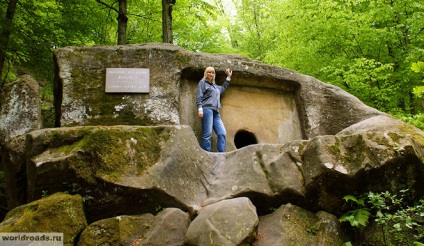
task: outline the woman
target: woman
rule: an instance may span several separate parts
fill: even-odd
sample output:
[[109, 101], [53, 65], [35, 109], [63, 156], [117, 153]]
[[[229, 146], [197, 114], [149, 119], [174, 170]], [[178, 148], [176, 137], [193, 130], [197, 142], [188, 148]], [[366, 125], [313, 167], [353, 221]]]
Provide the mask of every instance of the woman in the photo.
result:
[[222, 86], [215, 84], [215, 69], [212, 67], [207, 67], [204, 73], [204, 77], [199, 82], [196, 97], [196, 103], [198, 110], [198, 116], [202, 122], [202, 129], [203, 129], [201, 146], [205, 151], [211, 151], [211, 144], [212, 128], [218, 137], [217, 142], [217, 152], [224, 152], [226, 147], [226, 131], [223, 123], [221, 119], [219, 111], [221, 107], [220, 100], [220, 96], [228, 87], [231, 79], [232, 73], [231, 69], [226, 69], [225, 73], [228, 76]]

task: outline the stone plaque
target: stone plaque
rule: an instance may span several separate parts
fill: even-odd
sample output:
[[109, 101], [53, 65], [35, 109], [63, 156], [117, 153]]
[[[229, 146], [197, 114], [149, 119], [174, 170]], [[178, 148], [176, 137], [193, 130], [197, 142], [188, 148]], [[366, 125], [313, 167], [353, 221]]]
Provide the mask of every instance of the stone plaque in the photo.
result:
[[150, 85], [150, 70], [145, 68], [106, 68], [106, 76], [105, 93], [149, 93]]

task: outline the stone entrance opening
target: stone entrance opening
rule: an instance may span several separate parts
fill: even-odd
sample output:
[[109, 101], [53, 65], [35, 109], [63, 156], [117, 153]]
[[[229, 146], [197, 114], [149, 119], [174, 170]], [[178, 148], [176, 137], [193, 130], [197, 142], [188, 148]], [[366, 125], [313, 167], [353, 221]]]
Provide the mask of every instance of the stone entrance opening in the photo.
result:
[[245, 130], [240, 130], [238, 131], [237, 131], [234, 137], [234, 143], [237, 149], [239, 149], [249, 145], [257, 144], [258, 142], [256, 137], [255, 134], [249, 131]]
[[[266, 144], [282, 144], [290, 141], [302, 139], [302, 126], [298, 112], [299, 103], [297, 103], [298, 97], [299, 84], [293, 81], [285, 80], [252, 73], [247, 69], [234, 72], [230, 85], [227, 91], [221, 95], [221, 108], [220, 113], [227, 132], [226, 151], [232, 151], [250, 145], [259, 143]], [[195, 100], [197, 88], [199, 81], [203, 76], [204, 68], [191, 67], [185, 69], [181, 72], [181, 76], [179, 98], [179, 117], [181, 125], [189, 125], [193, 130], [200, 144], [201, 143], [202, 129], [201, 122], [197, 115], [197, 109]], [[225, 80], [226, 76], [223, 69], [216, 68], [216, 84], [220, 84]], [[212, 136], [212, 152], [216, 149], [214, 145], [217, 139], [215, 133]]]

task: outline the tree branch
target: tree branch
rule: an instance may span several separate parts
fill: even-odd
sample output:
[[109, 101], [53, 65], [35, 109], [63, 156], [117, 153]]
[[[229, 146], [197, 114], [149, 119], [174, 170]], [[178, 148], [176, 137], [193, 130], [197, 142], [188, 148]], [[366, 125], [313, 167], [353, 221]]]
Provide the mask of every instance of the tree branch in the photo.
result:
[[100, 4], [105, 6], [110, 9], [115, 11], [115, 12], [119, 13], [119, 10], [114, 7], [112, 6], [114, 5], [110, 5], [100, 0], [96, 0], [96, 2], [98, 2]]

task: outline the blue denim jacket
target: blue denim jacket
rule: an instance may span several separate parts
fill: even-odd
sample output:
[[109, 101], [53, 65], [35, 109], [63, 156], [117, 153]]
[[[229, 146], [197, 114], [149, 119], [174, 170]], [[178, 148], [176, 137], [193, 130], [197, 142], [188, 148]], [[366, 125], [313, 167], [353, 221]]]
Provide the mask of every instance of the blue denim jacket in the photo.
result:
[[228, 77], [222, 85], [213, 84], [209, 82], [205, 79], [204, 78], [199, 81], [197, 92], [196, 95], [196, 102], [197, 108], [210, 109], [217, 111], [221, 108], [220, 97], [220, 96], [228, 87], [230, 83], [230, 79]]

